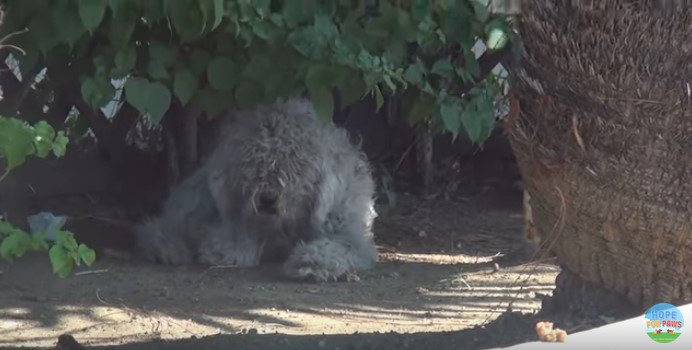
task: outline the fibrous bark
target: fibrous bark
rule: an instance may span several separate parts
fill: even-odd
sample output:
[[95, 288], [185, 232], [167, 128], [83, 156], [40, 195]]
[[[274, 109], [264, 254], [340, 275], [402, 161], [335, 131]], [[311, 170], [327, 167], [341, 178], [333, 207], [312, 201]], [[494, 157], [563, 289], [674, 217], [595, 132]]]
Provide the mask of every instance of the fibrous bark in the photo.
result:
[[515, 99], [508, 127], [511, 142], [519, 163], [531, 203], [534, 224], [544, 244], [556, 254], [565, 268], [587, 281], [624, 295], [640, 308], [659, 302], [681, 303], [692, 301], [692, 161], [689, 156], [692, 149], [692, 66], [688, 64], [692, 53], [689, 30], [692, 26], [692, 3], [675, 2], [676, 11], [671, 11], [659, 1], [637, 1], [619, 0], [598, 2], [560, 1], [534, 1], [525, 6], [519, 28], [524, 44], [520, 62], [511, 70]]

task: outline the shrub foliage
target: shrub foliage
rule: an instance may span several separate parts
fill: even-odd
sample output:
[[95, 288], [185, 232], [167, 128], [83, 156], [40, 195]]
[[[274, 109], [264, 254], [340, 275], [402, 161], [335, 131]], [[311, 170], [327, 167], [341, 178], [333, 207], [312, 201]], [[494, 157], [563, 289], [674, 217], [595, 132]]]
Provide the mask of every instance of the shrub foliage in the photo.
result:
[[492, 111], [498, 90], [493, 79], [484, 79], [472, 47], [481, 38], [491, 52], [503, 47], [511, 36], [504, 18], [492, 14], [481, 0], [408, 1], [228, 0], [53, 0], [5, 0], [6, 10], [2, 31], [5, 35], [29, 29], [11, 39], [11, 44], [24, 50], [26, 54], [18, 54], [22, 73], [35, 73], [46, 67], [54, 80], [73, 78], [77, 80], [81, 98], [94, 108], [103, 106], [117, 95], [112, 79], [125, 79], [123, 99], [154, 122], [160, 121], [175, 101], [183, 106], [194, 105], [211, 116], [231, 105], [243, 107], [308, 92], [321, 116], [330, 117], [334, 107], [332, 90], [340, 91], [343, 105], [348, 105], [366, 94], [373, 94], [380, 107], [386, 95], [396, 92], [407, 94], [407, 114], [410, 122], [429, 121], [456, 135], [463, 129], [473, 141], [479, 142], [489, 135], [494, 119]]
[[[404, 95], [404, 112], [410, 124], [425, 123], [431, 130], [451, 132], [456, 138], [463, 131], [473, 142], [481, 142], [489, 136], [495, 120], [494, 107], [499, 90], [497, 79], [487, 74], [494, 65], [482, 61], [503, 49], [514, 38], [504, 17], [491, 13], [483, 0], [53, 0], [0, 0], [3, 15], [1, 29], [3, 60], [9, 52], [18, 62], [20, 88], [48, 91], [32, 94], [32, 105], [64, 105], [78, 108], [78, 120], [67, 123], [67, 135], [78, 135], [90, 127], [102, 144], [125, 135], [122, 131], [141, 114], [155, 124], [184, 109], [211, 117], [230, 106], [248, 107], [307, 92], [321, 117], [330, 118], [335, 108], [335, 90], [340, 98], [339, 106], [346, 106], [371, 93], [380, 109], [389, 94]], [[34, 108], [31, 116], [16, 103], [1, 110], [9, 115], [0, 119], [0, 156], [5, 160], [5, 174], [21, 164], [27, 156], [63, 156], [68, 140], [63, 131], [56, 132], [47, 121], [48, 113]], [[93, 251], [75, 242], [72, 236], [61, 230], [49, 254], [56, 273], [66, 275], [75, 263], [93, 261]], [[44, 238], [22, 231], [5, 221], [0, 221], [0, 255], [5, 258], [19, 257], [28, 250], [49, 248]], [[100, 109], [116, 100], [130, 116], [118, 114], [108, 119]], [[488, 49], [479, 59], [472, 49], [480, 39]], [[40, 83], [30, 85], [38, 75], [44, 77]], [[64, 123], [64, 114], [57, 121]]]

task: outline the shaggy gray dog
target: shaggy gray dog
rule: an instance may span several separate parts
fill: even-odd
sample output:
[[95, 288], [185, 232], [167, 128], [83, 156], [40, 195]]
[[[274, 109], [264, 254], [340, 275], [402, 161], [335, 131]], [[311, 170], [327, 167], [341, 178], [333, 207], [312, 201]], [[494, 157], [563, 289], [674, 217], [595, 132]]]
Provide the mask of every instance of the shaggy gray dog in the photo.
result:
[[231, 112], [233, 121], [223, 128], [219, 143], [200, 168], [171, 193], [160, 216], [140, 225], [137, 237], [138, 247], [146, 259], [168, 264], [183, 264], [198, 263], [216, 265], [227, 264], [248, 267], [267, 261], [283, 261], [283, 271], [292, 278], [319, 281], [337, 280], [359, 270], [370, 268], [378, 260], [371, 226], [376, 216], [374, 209], [374, 185], [369, 166], [363, 154], [349, 141], [346, 131], [318, 119], [312, 105], [307, 99], [300, 98], [246, 110]]

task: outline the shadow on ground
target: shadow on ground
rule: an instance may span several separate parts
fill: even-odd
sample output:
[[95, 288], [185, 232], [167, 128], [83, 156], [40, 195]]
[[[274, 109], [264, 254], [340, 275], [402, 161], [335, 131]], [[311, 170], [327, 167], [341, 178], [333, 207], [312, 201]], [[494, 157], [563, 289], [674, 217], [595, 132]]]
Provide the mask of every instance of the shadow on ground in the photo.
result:
[[[60, 334], [68, 333], [91, 345], [119, 343], [161, 338], [166, 339], [199, 337], [221, 333], [238, 333], [252, 328], [263, 336], [277, 332], [288, 334], [322, 333], [327, 334], [386, 331], [411, 332], [461, 330], [494, 319], [512, 303], [513, 309], [530, 314], [540, 306], [540, 297], [551, 293], [557, 268], [550, 265], [533, 265], [510, 267], [496, 271], [491, 263], [443, 264], [396, 262], [383, 262], [375, 269], [361, 275], [361, 281], [352, 283], [308, 284], [283, 280], [273, 266], [251, 269], [217, 269], [185, 268], [177, 269], [107, 260], [81, 272], [99, 272], [73, 275], [63, 280], [51, 275], [42, 254], [25, 259], [20, 267], [8, 269], [3, 278], [7, 283], [0, 293], [0, 345], [51, 346]], [[534, 276], [527, 278], [530, 268]]]
[[471, 349], [510, 344], [514, 334], [530, 337], [534, 334], [521, 318], [511, 318], [498, 328], [474, 329], [478, 325], [489, 324], [510, 307], [529, 316], [540, 308], [542, 298], [551, 294], [559, 268], [549, 262], [530, 263], [532, 256], [520, 253], [526, 243], [522, 231], [520, 198], [516, 196], [481, 195], [474, 198], [430, 198], [423, 200], [402, 196], [396, 209], [381, 216], [375, 229], [382, 259], [375, 269], [361, 273], [359, 282], [317, 284], [299, 283], [284, 279], [274, 265], [249, 269], [193, 267], [169, 267], [101, 256], [94, 266], [80, 268], [63, 280], [52, 275], [46, 254], [31, 255], [14, 263], [0, 262], [0, 346], [53, 347], [61, 334], [70, 334], [90, 348], [113, 346], [117, 349], [191, 348], [324, 348], [328, 349], [449, 348]]
[[514, 344], [536, 340], [532, 317], [507, 312], [495, 321], [483, 327], [451, 332], [426, 332], [406, 334], [401, 334], [392, 332], [386, 333], [323, 335], [294, 335], [272, 334], [262, 335], [251, 333], [228, 335], [217, 335], [196, 339], [190, 339], [170, 341], [154, 341], [113, 346], [103, 346], [89, 347], [89, 349], [110, 350], [140, 349], [167, 350], [199, 348], [212, 350], [217, 349], [337, 349], [347, 350], [369, 349], [435, 349], [439, 350], [450, 349], [461, 349], [470, 350], [509, 346]]

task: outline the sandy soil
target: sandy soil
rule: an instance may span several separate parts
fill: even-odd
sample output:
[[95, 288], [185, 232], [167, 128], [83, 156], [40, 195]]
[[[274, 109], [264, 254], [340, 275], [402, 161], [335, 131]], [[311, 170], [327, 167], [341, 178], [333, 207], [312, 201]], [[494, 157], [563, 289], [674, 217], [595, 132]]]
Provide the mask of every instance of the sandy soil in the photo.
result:
[[[468, 196], [420, 198], [402, 195], [396, 208], [382, 211], [375, 228], [382, 259], [375, 269], [362, 273], [359, 281], [321, 284], [298, 283], [283, 279], [275, 265], [249, 269], [196, 267], [174, 268], [102, 256], [93, 266], [80, 268], [65, 280], [52, 276], [46, 254], [31, 255], [14, 263], [0, 262], [0, 346], [54, 347], [59, 335], [67, 333], [89, 348], [112, 346], [116, 348], [176, 348], [199, 347], [201, 337], [205, 348], [359, 348], [416, 348], [432, 346], [439, 348], [482, 348], [507, 343], [510, 336], [475, 327], [496, 320], [511, 304], [514, 311], [529, 315], [539, 309], [541, 298], [551, 294], [559, 268], [548, 261], [532, 263], [532, 252], [525, 239], [522, 228], [521, 198], [519, 193], [491, 190]], [[504, 328], [528, 324], [515, 314], [505, 314]], [[534, 335], [517, 326], [525, 336], [523, 340], [531, 339]]]

